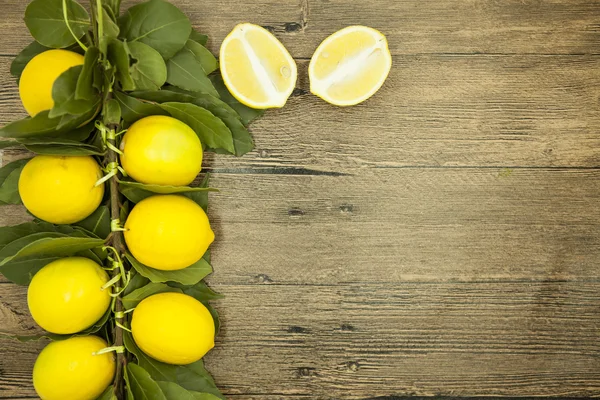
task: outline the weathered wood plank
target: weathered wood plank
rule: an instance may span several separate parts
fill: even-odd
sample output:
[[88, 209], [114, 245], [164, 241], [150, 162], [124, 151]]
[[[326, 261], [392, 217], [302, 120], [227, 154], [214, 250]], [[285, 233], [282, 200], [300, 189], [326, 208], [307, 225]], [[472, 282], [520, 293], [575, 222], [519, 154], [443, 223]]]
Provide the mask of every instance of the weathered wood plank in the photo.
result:
[[[222, 315], [223, 329], [216, 348], [207, 358], [207, 364], [226, 393], [245, 400], [261, 395], [303, 395], [315, 399], [360, 399], [372, 396], [397, 395], [528, 395], [583, 396], [600, 394], [600, 346], [597, 341], [600, 316], [597, 311], [599, 282], [546, 281], [542, 282], [525, 282], [375, 283], [344, 285], [214, 285], [227, 297], [216, 304]], [[0, 350], [0, 369], [10, 372], [0, 376], [0, 386], [11, 389], [20, 384], [19, 394], [30, 394], [28, 375], [39, 344], [23, 344], [3, 340]], [[3, 314], [25, 314], [26, 306], [17, 298], [24, 296], [24, 290], [12, 285], [2, 285], [0, 309]], [[9, 319], [12, 331], [29, 332]]]
[[[228, 0], [213, 4], [201, 4], [194, 0], [173, 0], [175, 4], [187, 13], [195, 26], [211, 35], [211, 50], [216, 50], [227, 33], [239, 22], [252, 22], [271, 28], [296, 58], [310, 58], [314, 50], [323, 39], [340, 28], [354, 24], [365, 24], [381, 30], [388, 37], [393, 54], [453, 53], [494, 53], [583, 54], [598, 53], [600, 48], [598, 43], [600, 4], [597, 0], [535, 1], [507, 0], [503, 1], [477, 0], [470, 1], [454, 0], [437, 1], [426, 6], [419, 0], [390, 0], [358, 3], [352, 0], [257, 0], [241, 6], [236, 0]], [[28, 32], [22, 20], [27, 2], [19, 0], [3, 0], [3, 11], [0, 15], [0, 35], [3, 39], [1, 52], [5, 54], [17, 54], [30, 40]], [[124, 1], [125, 8], [137, 1]]]
[[[497, 279], [571, 279], [594, 278], [598, 276], [597, 262], [600, 257], [600, 238], [597, 233], [600, 225], [600, 170], [518, 169], [391, 168], [358, 170], [353, 176], [285, 175], [214, 173], [211, 185], [223, 190], [211, 195], [211, 223], [217, 235], [213, 255], [220, 283], [250, 283], [262, 280], [284, 283], [332, 284], [346, 282], [379, 282]], [[5, 223], [18, 221], [26, 213], [15, 205]]]
[[[411, 166], [563, 166], [581, 167], [600, 166], [600, 105], [596, 88], [600, 86], [600, 56], [545, 57], [541, 56], [413, 56], [397, 58], [388, 81], [376, 96], [362, 105], [348, 108], [333, 107], [308, 93], [293, 97], [284, 109], [268, 111], [265, 118], [252, 125], [257, 145], [256, 151], [242, 158], [220, 156], [209, 160], [215, 169], [250, 169], [276, 173], [281, 169], [298, 168], [322, 171], [351, 173], [359, 168]], [[8, 74], [10, 58], [0, 56], [0, 125], [24, 117], [14, 79]], [[300, 88], [307, 93], [306, 62], [300, 64]]]

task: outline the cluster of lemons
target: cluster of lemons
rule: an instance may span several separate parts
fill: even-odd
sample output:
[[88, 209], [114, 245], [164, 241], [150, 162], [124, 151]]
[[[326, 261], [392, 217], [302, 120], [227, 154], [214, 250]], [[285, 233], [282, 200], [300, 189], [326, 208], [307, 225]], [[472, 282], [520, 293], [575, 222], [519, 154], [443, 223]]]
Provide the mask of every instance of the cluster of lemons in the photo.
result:
[[[207, 215], [198, 204], [186, 197], [177, 195], [154, 195], [141, 201], [133, 207], [124, 225], [124, 236], [128, 249], [137, 260], [151, 268], [169, 271], [184, 269], [201, 260], [214, 238]], [[68, 257], [51, 262], [34, 275], [28, 290], [28, 305], [33, 318], [43, 329], [56, 334], [75, 335], [93, 326], [111, 307], [110, 278], [102, 266], [87, 257]], [[360, 103], [370, 97], [382, 86], [391, 68], [391, 57], [385, 37], [373, 28], [352, 25], [333, 34], [318, 47], [309, 64], [311, 92], [332, 104], [346, 106]], [[240, 24], [225, 38], [220, 51], [220, 69], [226, 86], [238, 101], [253, 108], [283, 107], [293, 90], [298, 76], [296, 64], [284, 46], [267, 30], [252, 24]], [[37, 218], [56, 224], [71, 224], [81, 221], [94, 212], [103, 200], [102, 169], [93, 157], [37, 155], [24, 166], [19, 182], [19, 192], [24, 205]], [[136, 306], [131, 319], [132, 335], [139, 348], [154, 359], [171, 364], [189, 364], [202, 358], [214, 345], [215, 326], [211, 314], [201, 302], [182, 293], [160, 293], [145, 298]], [[179, 120], [166, 116], [149, 116], [135, 122], [127, 131], [121, 141], [121, 165], [130, 177], [143, 184], [183, 186], [190, 184], [201, 170], [203, 151], [199, 138], [191, 128]], [[84, 335], [50, 343], [40, 354], [35, 364], [33, 378], [35, 388], [42, 399], [93, 399], [100, 395], [111, 382], [115, 371], [115, 360], [105, 340], [97, 336]], [[66, 50], [49, 50], [34, 57], [24, 69], [19, 85], [20, 97], [27, 112], [32, 115], [53, 108], [52, 87], [56, 79], [69, 68], [83, 64], [83, 56]]]
[[[115, 359], [105, 340], [98, 336], [78, 334], [93, 326], [112, 307], [110, 279], [104, 268], [91, 259], [82, 257], [66, 257], [49, 263], [35, 274], [28, 289], [28, 307], [36, 323], [48, 332], [75, 336], [48, 344], [37, 357], [33, 373], [34, 387], [44, 400], [93, 399], [99, 396], [112, 381], [115, 371]], [[134, 205], [125, 223], [124, 237], [129, 250], [136, 259], [149, 267], [161, 270], [181, 270], [200, 260], [214, 239], [208, 217], [202, 208], [189, 198], [177, 195], [153, 195]], [[85, 219], [98, 208], [104, 197], [104, 184], [98, 184], [102, 176], [101, 167], [92, 156], [57, 156], [37, 155], [25, 165], [20, 176], [18, 187], [23, 204], [37, 218], [55, 224], [73, 224]], [[132, 335], [139, 348], [154, 359], [171, 364], [188, 364], [199, 360], [214, 346], [215, 326], [209, 310], [195, 298], [181, 293], [159, 293], [143, 299], [134, 310], [131, 321]], [[121, 164], [127, 174], [143, 184], [189, 185], [201, 170], [203, 149], [199, 138], [190, 127], [178, 120], [165, 116], [150, 116], [135, 122], [127, 131], [121, 141]], [[53, 106], [52, 85], [61, 73], [72, 67], [83, 63], [83, 56], [66, 50], [49, 50], [34, 57], [24, 69], [19, 86], [20, 94], [24, 107], [32, 116]]]

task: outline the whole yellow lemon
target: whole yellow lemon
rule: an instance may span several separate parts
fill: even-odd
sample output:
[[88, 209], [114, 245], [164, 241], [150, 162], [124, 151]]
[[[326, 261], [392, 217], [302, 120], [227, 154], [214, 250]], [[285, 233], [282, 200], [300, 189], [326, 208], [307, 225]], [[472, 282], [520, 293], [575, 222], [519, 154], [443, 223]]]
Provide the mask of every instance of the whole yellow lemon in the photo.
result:
[[190, 184], [201, 170], [203, 153], [201, 142], [195, 132], [186, 124], [174, 118], [166, 116], [149, 116], [136, 121], [127, 131], [123, 138], [120, 146], [123, 153], [121, 157], [121, 163], [127, 174], [139, 182], [150, 184], [182, 186]]
[[212, 316], [206, 307], [193, 297], [179, 293], [160, 293], [146, 298], [139, 303], [133, 313], [131, 327], [134, 340], [141, 350], [156, 360], [171, 364], [183, 365], [192, 363], [202, 358], [214, 345], [215, 328]]
[[30, 60], [24, 69], [20, 78], [19, 85], [19, 92], [22, 103], [25, 109], [30, 116], [34, 116], [42, 111], [49, 110], [55, 105], [52, 96], [52, 88], [55, 81], [61, 74], [72, 67], [84, 64], [84, 56], [67, 50], [56, 49], [46, 51], [37, 55]]
[[177, 195], [155, 195], [147, 198], [138, 203], [132, 210], [126, 221], [124, 236], [128, 247], [134, 257], [142, 263], [150, 267], [161, 270], [178, 270], [189, 266], [200, 260], [214, 239], [214, 235], [207, 216], [203, 209], [191, 199]]
[[47, 331], [58, 334], [70, 334], [79, 332], [91, 326], [103, 316], [111, 303], [110, 290], [101, 288], [109, 279], [108, 274], [95, 262], [85, 257], [69, 257], [57, 260], [48, 264], [35, 274], [29, 286], [27, 299], [30, 312], [37, 324]]
[[98, 163], [90, 156], [54, 156], [38, 155], [29, 161], [22, 170], [18, 185], [20, 196], [24, 205], [32, 214], [41, 219], [56, 224], [71, 224], [82, 220], [94, 212], [101, 202], [104, 192], [104, 185], [94, 187], [95, 183], [103, 176]]
[[47, 345], [39, 354], [33, 369], [33, 383], [36, 391], [42, 400], [92, 400], [97, 398], [108, 386], [112, 381], [115, 371], [115, 361], [112, 353], [96, 355], [94, 353], [108, 346], [104, 340], [95, 336], [81, 336], [53, 342]]

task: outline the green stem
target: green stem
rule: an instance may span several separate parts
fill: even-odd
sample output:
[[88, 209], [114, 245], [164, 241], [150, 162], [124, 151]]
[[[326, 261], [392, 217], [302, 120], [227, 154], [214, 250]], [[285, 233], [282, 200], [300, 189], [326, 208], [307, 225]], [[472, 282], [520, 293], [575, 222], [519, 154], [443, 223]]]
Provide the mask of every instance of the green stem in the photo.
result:
[[68, 16], [67, 4], [67, 0], [62, 0], [63, 17], [66, 25], [71, 34], [79, 45], [84, 51], [87, 51], [87, 46], [85, 46], [75, 34], [71, 27], [69, 23]]
[[100, 41], [100, 38], [104, 37], [103, 36], [103, 15], [102, 0], [96, 0], [97, 15], [98, 31], [98, 42]]

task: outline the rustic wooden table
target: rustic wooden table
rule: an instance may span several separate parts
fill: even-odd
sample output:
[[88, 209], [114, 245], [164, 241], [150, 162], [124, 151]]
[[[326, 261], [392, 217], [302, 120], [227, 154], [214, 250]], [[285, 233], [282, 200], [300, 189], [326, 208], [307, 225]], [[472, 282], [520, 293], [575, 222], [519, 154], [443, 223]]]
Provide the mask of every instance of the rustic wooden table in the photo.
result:
[[[299, 85], [285, 109], [270, 112], [252, 127], [258, 148], [244, 158], [208, 155], [206, 164], [221, 192], [212, 196], [211, 216], [217, 235], [213, 258], [216, 271], [209, 282], [227, 297], [215, 304], [223, 318], [223, 332], [206, 362], [220, 386], [232, 399], [364, 399], [379, 396], [461, 396], [600, 395], [600, 101], [600, 0], [449, 0], [429, 1], [407, 0], [271, 0], [207, 2], [176, 0], [198, 29], [211, 34], [210, 48], [216, 52], [222, 39], [237, 22], [249, 21], [270, 27], [298, 60]], [[307, 63], [319, 42], [334, 31], [352, 23], [376, 27], [388, 36], [395, 63], [388, 81], [376, 96], [360, 106], [343, 109], [328, 105], [308, 93]], [[22, 21], [26, 1], [2, 0], [0, 19], [0, 124], [24, 116], [9, 67], [12, 57], [31, 40]], [[42, 344], [0, 340], [0, 399], [35, 398], [29, 373]], [[0, 330], [14, 335], [40, 332], [26, 310], [26, 288], [0, 281]], [[13, 224], [29, 219], [21, 206], [1, 208], [0, 224]], [[3, 163], [25, 155], [5, 150]]]

